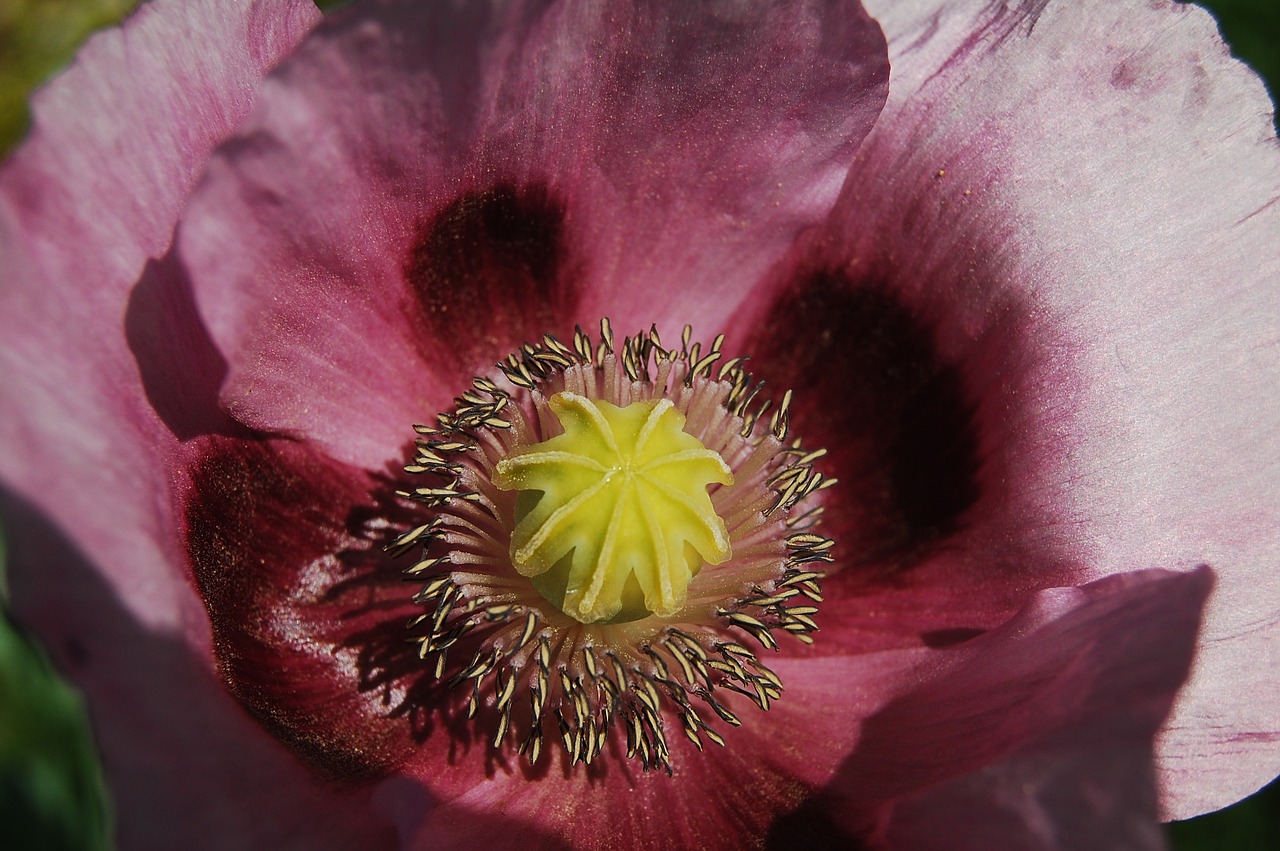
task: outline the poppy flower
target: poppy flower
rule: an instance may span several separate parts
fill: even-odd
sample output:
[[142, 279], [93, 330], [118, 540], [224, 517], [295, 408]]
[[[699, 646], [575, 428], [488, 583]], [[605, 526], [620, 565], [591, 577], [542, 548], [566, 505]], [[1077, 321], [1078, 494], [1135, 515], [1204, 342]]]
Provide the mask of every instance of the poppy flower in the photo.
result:
[[1203, 11], [1170, 4], [841, 3], [367, 3], [325, 18], [297, 0], [153, 2], [115, 31], [99, 35], [36, 101], [34, 133], [0, 172], [4, 417], [0, 445], [16, 607], [87, 696], [118, 808], [122, 847], [467, 847], [519, 838], [532, 847], [738, 847], [861, 842], [873, 847], [1159, 847], [1156, 816], [1185, 817], [1238, 800], [1273, 775], [1277, 525], [1275, 287], [1280, 159], [1261, 83], [1230, 58]]

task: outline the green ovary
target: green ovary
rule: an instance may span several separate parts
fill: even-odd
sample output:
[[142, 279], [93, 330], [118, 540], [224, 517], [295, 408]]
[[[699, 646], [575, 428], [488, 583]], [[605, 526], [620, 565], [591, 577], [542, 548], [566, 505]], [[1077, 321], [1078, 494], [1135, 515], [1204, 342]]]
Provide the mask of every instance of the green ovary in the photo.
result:
[[685, 418], [668, 399], [638, 402], [622, 407], [563, 391], [548, 400], [565, 433], [528, 447], [499, 462], [493, 480], [500, 489], [519, 491], [510, 552], [515, 569], [531, 579], [541, 594], [567, 614], [583, 623], [630, 621], [654, 614], [665, 617], [675, 614], [686, 602], [688, 584], [704, 564], [721, 564], [732, 556], [726, 525], [714, 508], [706, 488], [713, 482], [731, 486], [734, 476], [722, 458], [684, 430]]

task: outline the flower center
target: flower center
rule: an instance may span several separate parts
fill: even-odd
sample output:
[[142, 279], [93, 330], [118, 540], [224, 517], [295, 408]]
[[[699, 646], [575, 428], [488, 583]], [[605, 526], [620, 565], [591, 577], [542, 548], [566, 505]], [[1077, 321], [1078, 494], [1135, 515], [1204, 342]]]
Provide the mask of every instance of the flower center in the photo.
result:
[[722, 362], [721, 336], [705, 351], [686, 327], [679, 348], [664, 348], [655, 330], [626, 338], [617, 347], [606, 319], [597, 343], [579, 329], [571, 347], [548, 335], [504, 360], [493, 377], [479, 377], [432, 426], [420, 425], [414, 461], [404, 469], [431, 480], [399, 495], [424, 505], [428, 517], [386, 546], [394, 555], [421, 548], [422, 557], [405, 571], [424, 610], [408, 627], [435, 676], [465, 691], [467, 716], [486, 728], [495, 751], [511, 743], [536, 763], [549, 733], [562, 744], [569, 763], [591, 762], [605, 752], [610, 729], [625, 737], [625, 753], [649, 768], [671, 769], [670, 730], [679, 730], [700, 750], [704, 739], [724, 745], [714, 721], [739, 727], [744, 703], [765, 710], [782, 695], [782, 682], [744, 641], [777, 652], [782, 634], [811, 644], [820, 592], [818, 566], [831, 560], [833, 542], [813, 531], [822, 511], [816, 494], [833, 483], [812, 467], [823, 451], [808, 451], [788, 435], [789, 392], [773, 410], [738, 358]]
[[688, 585], [703, 563], [722, 564], [732, 555], [727, 529], [706, 492], [709, 484], [733, 485], [734, 476], [721, 456], [681, 429], [687, 420], [669, 399], [634, 402], [624, 407], [563, 391], [547, 402], [565, 432], [498, 461], [493, 481], [499, 489], [519, 491], [510, 552], [515, 570], [531, 579], [540, 593], [565, 613], [583, 623], [632, 621], [652, 614], [672, 616], [686, 603]]

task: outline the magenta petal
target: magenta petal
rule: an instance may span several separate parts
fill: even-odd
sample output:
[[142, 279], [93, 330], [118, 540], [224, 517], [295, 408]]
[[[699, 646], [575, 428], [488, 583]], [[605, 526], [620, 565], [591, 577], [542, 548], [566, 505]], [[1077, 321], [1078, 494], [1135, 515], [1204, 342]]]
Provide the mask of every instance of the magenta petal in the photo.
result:
[[69, 70], [36, 96], [32, 136], [4, 167], [2, 188], [6, 211], [23, 245], [46, 274], [85, 283], [78, 295], [116, 291], [135, 280], [144, 260], [164, 253], [189, 192], [213, 147], [230, 133], [251, 108], [260, 79], [317, 21], [317, 11], [308, 0], [253, 0], [232, 6], [212, 0], [156, 1], [144, 6], [121, 27], [90, 39]]
[[[227, 3], [157, 0], [142, 7], [122, 27], [91, 38], [72, 68], [37, 95], [32, 136], [0, 169], [0, 410], [0, 475], [6, 484], [5, 529], [15, 613], [40, 633], [59, 665], [87, 695], [119, 815], [116, 829], [122, 848], [313, 847], [335, 836], [378, 835], [385, 829], [361, 812], [360, 795], [337, 796], [313, 780], [225, 695], [212, 671], [207, 620], [183, 567], [167, 505], [173, 485], [170, 468], [188, 427], [216, 428], [222, 420], [183, 401], [134, 357], [157, 350], [165, 333], [184, 343], [166, 354], [173, 366], [191, 367], [196, 382], [216, 377], [217, 357], [197, 342], [198, 326], [180, 287], [181, 270], [168, 261], [147, 264], [165, 253], [175, 222], [209, 152], [247, 113], [262, 75], [303, 36], [318, 14], [310, 3], [292, 0]], [[277, 822], [244, 820], [243, 813], [266, 798], [279, 803]], [[149, 385], [169, 395], [149, 401]]]
[[868, 830], [875, 843], [898, 849], [1092, 849], [1162, 848], [1152, 756], [1153, 739], [1190, 667], [1201, 609], [1213, 583], [1212, 573], [1204, 568], [1185, 574], [1149, 571], [1112, 577], [1075, 589], [1054, 589], [1038, 594], [1033, 604], [998, 630], [933, 660], [934, 674], [866, 721], [859, 744], [829, 788], [828, 813], [847, 830]]
[[182, 256], [193, 272], [198, 302], [231, 366], [223, 400], [237, 418], [253, 427], [316, 439], [336, 458], [376, 469], [398, 449], [409, 423], [429, 416], [482, 370], [523, 342], [610, 315], [621, 332], [658, 322], [704, 321], [711, 332], [798, 232], [828, 211], [850, 157], [883, 103], [886, 72], [882, 36], [856, 5], [807, 2], [726, 8], [690, 3], [637, 9], [624, 2], [439, 5], [391, 2], [351, 8], [327, 21], [264, 90], [262, 104], [241, 135], [216, 158], [182, 228]]

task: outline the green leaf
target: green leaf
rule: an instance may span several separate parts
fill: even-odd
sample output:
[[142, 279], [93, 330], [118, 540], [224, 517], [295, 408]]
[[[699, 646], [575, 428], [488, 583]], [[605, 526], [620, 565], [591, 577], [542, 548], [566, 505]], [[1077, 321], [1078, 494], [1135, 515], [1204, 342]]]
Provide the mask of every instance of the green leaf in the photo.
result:
[[57, 676], [44, 653], [15, 627], [6, 610], [0, 609], [0, 820], [6, 849], [40, 849], [44, 851], [99, 851], [110, 848], [109, 818], [105, 787], [80, 696]]
[[67, 64], [82, 41], [92, 32], [118, 21], [138, 4], [139, 0], [3, 0], [0, 4], [0, 143], [0, 155], [4, 154], [24, 136], [30, 120], [27, 103], [32, 90]]

